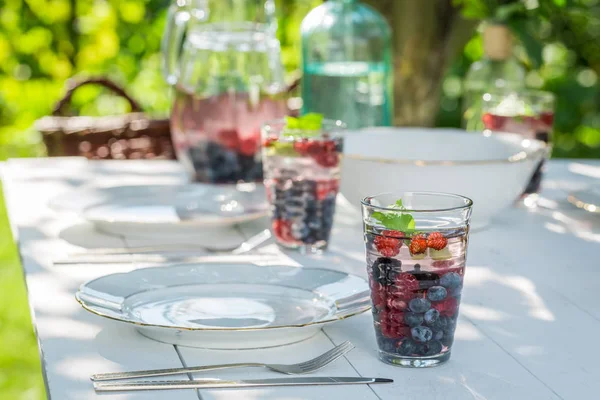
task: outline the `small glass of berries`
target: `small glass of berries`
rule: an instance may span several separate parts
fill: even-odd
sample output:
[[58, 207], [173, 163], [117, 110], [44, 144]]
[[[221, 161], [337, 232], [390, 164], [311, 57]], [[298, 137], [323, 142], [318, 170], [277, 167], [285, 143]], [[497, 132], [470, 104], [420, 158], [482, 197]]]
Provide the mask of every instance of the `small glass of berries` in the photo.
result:
[[339, 188], [341, 155], [343, 144], [342, 133], [346, 126], [340, 121], [324, 120], [321, 114], [308, 114], [302, 117], [268, 122], [262, 126], [264, 180], [272, 215], [272, 230], [279, 245], [286, 248], [296, 249], [308, 253], [319, 253], [327, 247], [333, 223], [336, 199]]
[[380, 360], [390, 364], [409, 367], [430, 367], [446, 362], [450, 357], [463, 285], [472, 201], [466, 197], [450, 194], [426, 192], [408, 192], [367, 197], [362, 202], [363, 225], [366, 248], [367, 269], [371, 293], [373, 319]]

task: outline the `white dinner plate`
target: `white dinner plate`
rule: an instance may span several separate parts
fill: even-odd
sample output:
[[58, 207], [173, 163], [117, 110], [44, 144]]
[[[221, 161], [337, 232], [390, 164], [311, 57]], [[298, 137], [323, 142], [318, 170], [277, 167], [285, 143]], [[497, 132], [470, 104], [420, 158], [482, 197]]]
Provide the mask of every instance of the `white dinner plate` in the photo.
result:
[[76, 295], [77, 300], [88, 312], [132, 325], [143, 335], [158, 341], [187, 346], [216, 349], [262, 348], [294, 343], [312, 337], [324, 325], [362, 313], [370, 309], [369, 287], [366, 281], [359, 277], [327, 269], [281, 266], [259, 266], [252, 264], [219, 264], [178, 265], [139, 269], [126, 273], [111, 274], [82, 284]]
[[158, 232], [165, 234], [188, 233], [199, 228], [214, 226], [228, 226], [257, 219], [269, 214], [264, 186], [260, 184], [222, 185], [196, 184], [182, 184], [180, 185], [139, 185], [104, 187], [91, 187], [75, 190], [51, 200], [50, 207], [56, 210], [74, 212], [91, 222], [99, 229], [108, 233], [129, 234]]

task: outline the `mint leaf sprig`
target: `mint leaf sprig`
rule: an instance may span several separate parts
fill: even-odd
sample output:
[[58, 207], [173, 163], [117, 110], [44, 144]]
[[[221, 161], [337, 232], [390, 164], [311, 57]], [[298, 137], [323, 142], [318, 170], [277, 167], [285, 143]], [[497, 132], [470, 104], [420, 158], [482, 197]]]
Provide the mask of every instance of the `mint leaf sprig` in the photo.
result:
[[415, 229], [415, 221], [413, 217], [410, 213], [401, 212], [407, 209], [403, 206], [402, 200], [398, 199], [394, 204], [387, 207], [388, 208], [398, 209], [399, 212], [373, 212], [372, 217], [377, 220], [385, 227], [389, 229], [406, 233], [412, 233]]
[[318, 136], [322, 127], [322, 123], [324, 118], [323, 114], [313, 113], [309, 113], [298, 118], [287, 116], [286, 119], [286, 125], [284, 129], [283, 136], [290, 137], [311, 137]]

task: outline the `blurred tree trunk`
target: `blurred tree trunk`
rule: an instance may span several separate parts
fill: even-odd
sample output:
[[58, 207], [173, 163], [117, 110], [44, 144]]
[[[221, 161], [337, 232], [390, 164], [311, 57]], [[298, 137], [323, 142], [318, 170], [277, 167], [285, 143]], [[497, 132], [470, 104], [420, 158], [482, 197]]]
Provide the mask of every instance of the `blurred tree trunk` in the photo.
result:
[[414, 126], [433, 126], [438, 110], [443, 76], [450, 62], [459, 54], [472, 35], [478, 21], [466, 20], [461, 16], [460, 9], [452, 6], [452, 0], [362, 0], [386, 16], [393, 30], [394, 54], [394, 91], [395, 125]]

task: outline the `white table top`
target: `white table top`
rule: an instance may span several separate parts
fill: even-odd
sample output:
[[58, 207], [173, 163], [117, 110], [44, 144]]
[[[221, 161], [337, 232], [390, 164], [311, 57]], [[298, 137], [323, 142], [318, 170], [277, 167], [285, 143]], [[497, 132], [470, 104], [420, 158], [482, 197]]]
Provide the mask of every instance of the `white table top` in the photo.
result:
[[[38, 337], [49, 398], [56, 400], [101, 398], [93, 390], [89, 377], [92, 373], [246, 361], [298, 362], [318, 354], [345, 340], [351, 340], [357, 347], [345, 357], [317, 374], [324, 376], [375, 376], [395, 379], [393, 385], [275, 388], [244, 390], [200, 390], [103, 394], [108, 399], [235, 399], [535, 399], [591, 399], [600, 397], [600, 348], [596, 341], [600, 336], [600, 217], [575, 208], [565, 201], [567, 192], [600, 180], [600, 162], [578, 160], [551, 161], [545, 184], [546, 208], [533, 212], [512, 208], [495, 220], [493, 226], [471, 235], [466, 282], [452, 357], [446, 365], [429, 369], [407, 369], [386, 365], [378, 360], [370, 312], [329, 326], [308, 341], [280, 348], [237, 352], [200, 350], [159, 343], [141, 336], [130, 327], [89, 314], [78, 305], [73, 296], [79, 285], [85, 281], [105, 274], [133, 269], [142, 265], [76, 266], [53, 266], [51, 261], [83, 247], [125, 246], [145, 243], [138, 239], [102, 235], [76, 217], [53, 212], [45, 205], [51, 197], [87, 183], [106, 184], [126, 182], [130, 180], [152, 182], [183, 182], [185, 178], [177, 163], [160, 161], [90, 162], [77, 158], [12, 160], [2, 166], [4, 189], [14, 233], [19, 242], [33, 319]], [[366, 276], [360, 220], [338, 211], [330, 251], [321, 257], [281, 256], [291, 262], [335, 268]], [[240, 379], [274, 377], [275, 373], [259, 369], [219, 372], [219, 377]], [[258, 226], [245, 226], [247, 236]]]

